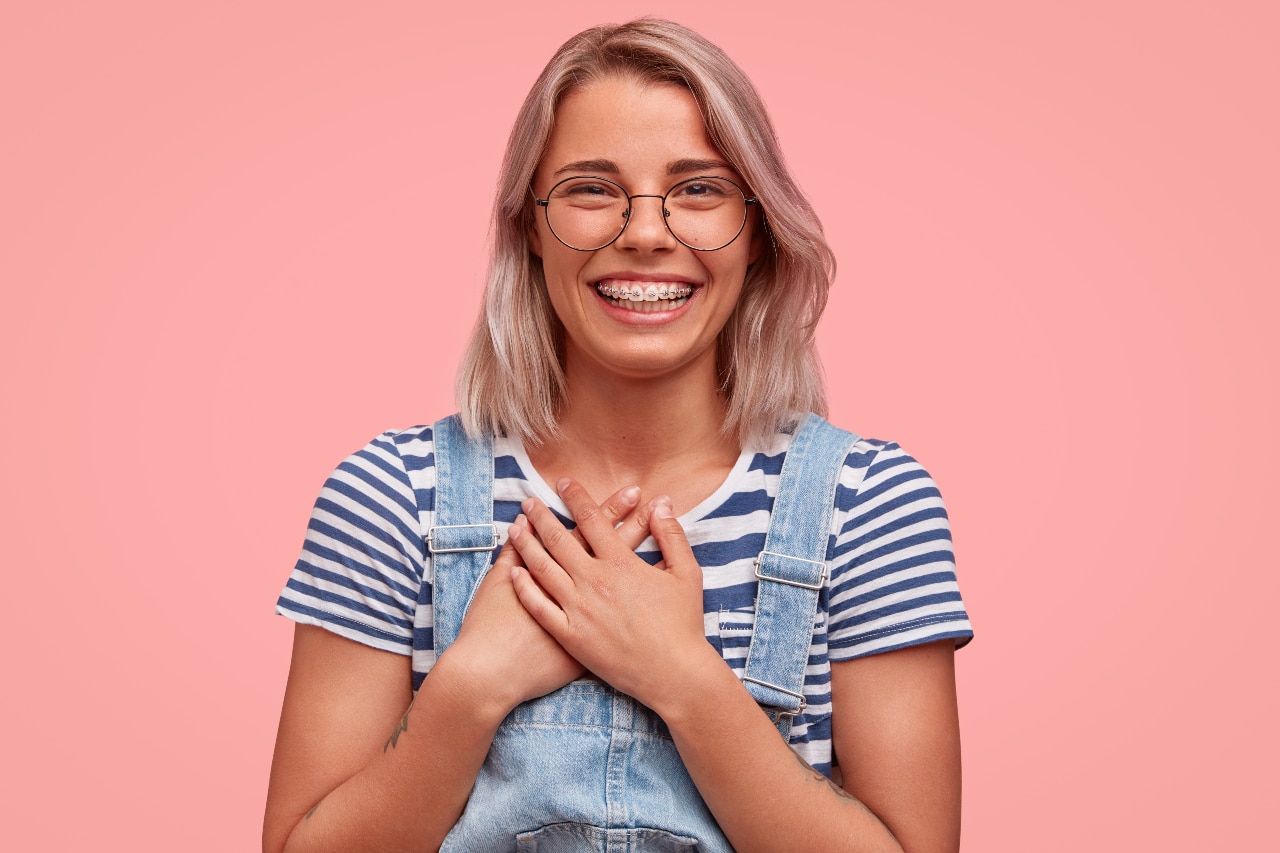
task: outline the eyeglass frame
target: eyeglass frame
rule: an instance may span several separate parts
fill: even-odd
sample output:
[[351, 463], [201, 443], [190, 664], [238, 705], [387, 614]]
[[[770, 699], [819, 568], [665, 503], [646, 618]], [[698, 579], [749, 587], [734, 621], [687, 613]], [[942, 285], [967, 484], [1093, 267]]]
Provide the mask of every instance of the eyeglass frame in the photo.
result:
[[[530, 191], [536, 206], [542, 207], [548, 228], [554, 237], [563, 245], [575, 251], [588, 252], [597, 251], [609, 247], [621, 237], [630, 223], [630, 217], [633, 209], [632, 200], [636, 198], [657, 198], [662, 200], [662, 221], [668, 233], [682, 245], [694, 251], [703, 252], [718, 251], [727, 247], [737, 240], [745, 228], [751, 205], [759, 205], [758, 197], [749, 197], [738, 183], [726, 177], [709, 175], [691, 177], [675, 183], [663, 195], [649, 194], [629, 194], [627, 189], [615, 180], [593, 175], [573, 175], [560, 180], [549, 189], [546, 198], [538, 199], [531, 185]], [[617, 186], [627, 200], [627, 207], [623, 215], [624, 223], [615, 236], [603, 245], [588, 250], [571, 245], [558, 235], [551, 223], [549, 213], [549, 204], [552, 194], [557, 187], [567, 182], [581, 179], [600, 180]], [[744, 218], [735, 235], [722, 245], [712, 248], [702, 248], [691, 245], [679, 237], [669, 224], [669, 212], [666, 207], [666, 200], [674, 190], [684, 185], [699, 180], [711, 180], [722, 181], [729, 184], [739, 191], [744, 201]]]

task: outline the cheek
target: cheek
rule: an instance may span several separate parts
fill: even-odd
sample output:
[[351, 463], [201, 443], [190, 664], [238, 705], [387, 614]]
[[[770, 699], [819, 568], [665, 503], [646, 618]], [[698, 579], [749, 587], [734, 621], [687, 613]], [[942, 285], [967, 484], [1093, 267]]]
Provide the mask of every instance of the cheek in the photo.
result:
[[564, 248], [552, 238], [543, 240], [541, 262], [546, 291], [557, 313], [562, 314], [566, 311], [576, 312], [580, 308], [574, 308], [589, 296], [587, 289], [581, 286], [581, 275], [583, 266], [587, 259], [580, 253]]
[[537, 240], [531, 234], [531, 248], [541, 261], [544, 274], [548, 284], [561, 283], [567, 288], [578, 281], [584, 267], [593, 257], [594, 253], [577, 251], [567, 247], [551, 233], [543, 222], [536, 230]]
[[567, 255], [565, 250], [551, 238], [551, 240], [542, 240], [539, 256], [541, 258], [544, 276], [549, 286], [555, 289], [569, 286], [581, 265], [578, 258]]

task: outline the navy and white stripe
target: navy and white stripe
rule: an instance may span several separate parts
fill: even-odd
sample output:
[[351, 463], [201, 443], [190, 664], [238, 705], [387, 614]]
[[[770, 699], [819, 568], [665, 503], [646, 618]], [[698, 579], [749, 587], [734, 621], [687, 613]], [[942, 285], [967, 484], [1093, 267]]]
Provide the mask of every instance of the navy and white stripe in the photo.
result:
[[[830, 660], [845, 660], [936, 640], [951, 639], [960, 647], [973, 635], [956, 582], [948, 521], [940, 494], [925, 470], [896, 444], [860, 438], [848, 456], [839, 481], [829, 548], [830, 579], [821, 594], [806, 676], [807, 709], [793, 724], [792, 747], [819, 770], [830, 771]], [[415, 690], [434, 662], [429, 563], [423, 536], [434, 515], [435, 477], [431, 427], [384, 433], [338, 466], [317, 499], [301, 556], [275, 609], [296, 622], [317, 625], [369, 646], [413, 656]], [[704, 574], [704, 626], [707, 638], [741, 676], [753, 625], [756, 581], [752, 562], [762, 548], [790, 435], [779, 434], [769, 447], [744, 450], [730, 475], [714, 494], [680, 518]], [[522, 500], [534, 494], [564, 518], [568, 509], [534, 470], [520, 444], [501, 437], [495, 441], [494, 517], [505, 540], [505, 526], [514, 521]], [[637, 550], [642, 558], [655, 563], [661, 556], [651, 538]]]

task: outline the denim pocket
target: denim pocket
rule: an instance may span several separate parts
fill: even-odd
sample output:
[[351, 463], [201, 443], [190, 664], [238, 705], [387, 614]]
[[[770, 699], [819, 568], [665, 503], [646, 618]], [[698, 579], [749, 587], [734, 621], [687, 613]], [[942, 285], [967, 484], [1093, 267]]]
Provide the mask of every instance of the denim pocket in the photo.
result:
[[679, 853], [700, 850], [697, 838], [676, 835], [663, 830], [646, 828], [620, 829], [607, 829], [580, 823], [559, 823], [530, 832], [522, 833], [516, 837], [517, 853], [591, 853], [620, 847], [638, 853]]
[[726, 662], [745, 660], [750, 643], [755, 621], [755, 607], [748, 608], [722, 609], [718, 615], [717, 647]]

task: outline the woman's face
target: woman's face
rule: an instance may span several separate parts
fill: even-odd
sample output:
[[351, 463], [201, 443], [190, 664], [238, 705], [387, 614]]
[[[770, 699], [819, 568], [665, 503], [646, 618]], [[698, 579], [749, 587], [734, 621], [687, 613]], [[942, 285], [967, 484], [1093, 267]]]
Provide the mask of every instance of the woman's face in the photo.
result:
[[[542, 207], [537, 208], [531, 240], [533, 250], [542, 260], [550, 300], [566, 331], [566, 369], [571, 379], [582, 371], [599, 371], [628, 378], [648, 378], [694, 368], [715, 371], [716, 340], [739, 298], [747, 269], [760, 253], [760, 239], [753, 207], [741, 234], [725, 248], [708, 252], [694, 251], [675, 239], [663, 222], [661, 198], [634, 198], [627, 227], [612, 245], [593, 251], [579, 251], [562, 244], [550, 230]], [[743, 187], [743, 181], [710, 143], [695, 100], [687, 89], [669, 84], [647, 84], [615, 76], [600, 80], [567, 96], [560, 105], [547, 151], [535, 172], [533, 190], [543, 199], [557, 182], [574, 175], [596, 175], [616, 182], [632, 195], [662, 196], [675, 184], [691, 177], [722, 176]], [[642, 302], [616, 298], [619, 293], [637, 288], [658, 296]]]

